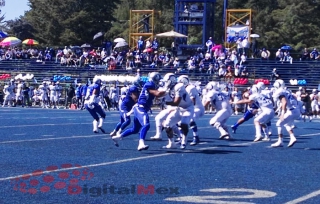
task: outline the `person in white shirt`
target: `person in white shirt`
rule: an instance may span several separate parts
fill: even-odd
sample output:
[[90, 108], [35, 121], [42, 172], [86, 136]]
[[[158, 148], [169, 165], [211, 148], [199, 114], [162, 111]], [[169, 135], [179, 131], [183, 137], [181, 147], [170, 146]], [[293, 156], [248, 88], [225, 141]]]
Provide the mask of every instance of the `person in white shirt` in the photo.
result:
[[52, 81], [48, 88], [49, 88], [50, 92], [49, 94], [50, 98], [50, 104], [52, 108], [53, 109], [57, 108], [57, 103], [58, 99], [57, 88], [58, 88], [54, 81]]
[[283, 80], [279, 79], [275, 81], [274, 86], [276, 89], [275, 94], [274, 92], [273, 97], [280, 100], [280, 110], [281, 112], [280, 117], [276, 124], [278, 131], [278, 141], [270, 146], [273, 147], [282, 147], [283, 145], [283, 137], [282, 130], [284, 126], [288, 132], [290, 137], [290, 141], [289, 142], [288, 147], [292, 147], [296, 142], [297, 140], [295, 136], [294, 135], [292, 127], [294, 122], [294, 120], [299, 119], [300, 115], [300, 112], [298, 108], [296, 108], [298, 104], [298, 102], [294, 96], [294, 95], [285, 88], [285, 84]]
[[48, 88], [47, 84], [44, 80], [42, 84], [42, 85], [39, 86], [40, 94], [41, 94], [40, 96], [41, 104], [42, 108], [46, 108], [44, 107], [48, 108], [48, 94], [47, 96]]
[[[234, 87], [234, 89], [231, 93], [231, 95], [233, 102], [239, 102], [237, 101], [241, 100], [241, 95], [242, 95], [241, 91], [239, 91], [237, 87]], [[234, 111], [235, 115], [238, 115], [239, 114], [239, 110], [242, 108], [240, 104], [235, 104], [234, 107]]]
[[318, 93], [316, 89], [313, 89], [311, 95], [310, 93], [311, 109], [313, 116], [313, 118], [319, 117], [319, 104], [318, 102], [319, 98]]
[[194, 107], [194, 114], [190, 122], [190, 128], [192, 129], [193, 133], [193, 141], [189, 144], [192, 146], [198, 144], [200, 141], [199, 136], [197, 132], [197, 127], [196, 120], [203, 116], [205, 112], [205, 109], [200, 98], [200, 93], [194, 85], [190, 84], [189, 77], [186, 75], [182, 75], [178, 77], [178, 83], [183, 83], [185, 87], [187, 92], [193, 103]]
[[206, 99], [203, 107], [207, 107], [210, 103], [215, 107], [216, 111], [217, 111], [215, 115], [210, 121], [209, 124], [219, 130], [220, 134], [220, 139], [225, 139], [223, 138], [230, 139], [231, 137], [227, 127], [226, 122], [228, 119], [232, 114], [232, 109], [229, 101], [229, 97], [223, 93], [219, 90], [219, 84], [216, 82], [210, 82], [207, 84], [207, 88], [209, 91], [207, 95], [206, 94]]
[[21, 103], [23, 99], [22, 90], [24, 85], [23, 82], [22, 83], [19, 79], [17, 86], [16, 86], [15, 101], [16, 99], [15, 103], [17, 104], [19, 100]]
[[177, 77], [172, 73], [168, 73], [164, 76], [163, 80], [165, 84], [164, 86], [165, 90], [172, 90], [172, 102], [166, 102], [166, 105], [169, 105], [173, 108], [164, 122], [163, 125], [167, 133], [169, 140], [168, 145], [164, 146], [165, 149], [175, 148], [175, 144], [173, 140], [173, 127], [178, 125], [181, 130], [180, 134], [181, 138], [180, 143], [180, 149], [186, 149], [187, 136], [189, 129], [189, 124], [194, 113], [194, 106], [192, 101], [190, 97], [185, 88], [183, 83], [177, 83]]
[[2, 107], [5, 107], [5, 105], [11, 106], [12, 108], [13, 104], [14, 88], [15, 87], [14, 84], [14, 80], [12, 80], [14, 79], [10, 80], [10, 82], [6, 82], [6, 83], [3, 89], [4, 97], [4, 101], [2, 105]]
[[[258, 85], [253, 85], [251, 89], [250, 88], [251, 93], [249, 97], [249, 99], [244, 99], [237, 102], [232, 102], [235, 104], [252, 104], [257, 102], [259, 106], [260, 111], [259, 113], [254, 120], [254, 122], [256, 133], [254, 141], [254, 142], [261, 141], [262, 137], [264, 141], [270, 141], [269, 137], [266, 130], [266, 124], [271, 121], [274, 117], [275, 113], [274, 112], [272, 100], [266, 96], [262, 94], [260, 89]], [[265, 133], [264, 138], [263, 137], [262, 134], [261, 129], [263, 129], [264, 135]]]

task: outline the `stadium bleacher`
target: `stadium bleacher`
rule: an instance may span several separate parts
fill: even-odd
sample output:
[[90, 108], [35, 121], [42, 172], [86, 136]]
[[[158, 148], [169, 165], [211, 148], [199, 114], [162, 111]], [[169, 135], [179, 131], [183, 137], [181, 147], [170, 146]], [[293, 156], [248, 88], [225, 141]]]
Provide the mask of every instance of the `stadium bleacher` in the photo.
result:
[[[53, 61], [39, 62], [32, 60], [13, 60], [9, 61], [0, 61], [0, 74], [9, 74], [13, 77], [19, 74], [33, 74], [37, 81], [42, 81], [43, 78], [53, 78], [54, 75], [67, 76], [71, 76], [72, 81], [62, 81], [62, 84], [73, 83], [74, 78], [85, 80], [88, 78], [92, 78], [96, 75], [104, 74], [107, 75], [126, 75], [130, 74], [134, 75], [136, 71], [128, 71], [121, 67], [117, 67], [117, 69], [109, 71], [109, 70], [103, 68], [77, 67], [67, 67], [57, 64]], [[320, 81], [319, 77], [320, 75], [320, 63], [309, 61], [296, 61], [292, 64], [288, 63], [283, 63], [273, 60], [267, 61], [263, 61], [259, 59], [248, 59], [246, 67], [249, 73], [249, 78], [248, 86], [254, 83], [254, 79], [270, 79], [272, 70], [276, 68], [278, 73], [288, 86], [290, 86], [289, 80], [294, 79], [300, 80], [305, 79], [307, 82], [307, 88], [317, 88]], [[205, 83], [212, 80], [220, 80], [217, 76], [195, 71], [196, 72], [189, 73], [183, 72], [177, 74], [188, 74], [191, 80]], [[156, 68], [141, 68], [141, 74], [146, 76], [148, 72], [157, 71], [164, 75], [169, 72], [173, 72], [177, 71], [170, 67], [158, 67]], [[34, 83], [34, 81], [29, 81], [30, 85]], [[295, 85], [290, 87], [295, 88]], [[296, 85], [297, 88], [300, 85]]]

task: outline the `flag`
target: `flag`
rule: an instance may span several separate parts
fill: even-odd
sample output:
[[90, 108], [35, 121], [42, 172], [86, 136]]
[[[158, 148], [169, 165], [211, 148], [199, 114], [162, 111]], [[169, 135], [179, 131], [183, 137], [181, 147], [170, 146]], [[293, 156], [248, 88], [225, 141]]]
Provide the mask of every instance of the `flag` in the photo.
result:
[[95, 39], [100, 37], [104, 35], [103, 34], [102, 32], [98, 32], [98, 33], [94, 35], [93, 40], [95, 40]]
[[36, 78], [34, 78], [34, 81], [37, 85], [37, 82]]

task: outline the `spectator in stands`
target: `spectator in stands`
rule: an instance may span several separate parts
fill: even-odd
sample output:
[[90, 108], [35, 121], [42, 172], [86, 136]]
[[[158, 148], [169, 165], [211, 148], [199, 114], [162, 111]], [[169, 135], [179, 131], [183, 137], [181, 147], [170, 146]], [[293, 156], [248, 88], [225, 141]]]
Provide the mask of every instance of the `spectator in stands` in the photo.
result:
[[226, 67], [223, 63], [222, 66], [221, 64], [218, 72], [218, 77], [221, 79], [225, 77], [227, 72]]
[[153, 38], [155, 39], [152, 41], [152, 46], [151, 46], [153, 50], [154, 51], [158, 51], [159, 45], [159, 41], [158, 43], [157, 38]]
[[147, 40], [146, 41], [145, 49], [151, 48], [152, 46], [152, 44], [149, 39]]
[[265, 48], [263, 48], [260, 53], [261, 59], [264, 60], [268, 60], [270, 56], [270, 52]]
[[244, 77], [245, 78], [249, 76], [249, 73], [247, 69], [245, 68], [247, 67], [243, 67], [242, 71], [241, 72], [241, 77]]
[[196, 65], [193, 57], [190, 57], [189, 61], [188, 59], [188, 70], [189, 72], [193, 72], [196, 68]]
[[271, 81], [276, 81], [274, 80], [280, 79], [280, 75], [278, 73], [276, 68], [274, 68], [271, 74]]
[[282, 60], [284, 56], [284, 55], [281, 49], [278, 49], [278, 52], [277, 50], [275, 60], [278, 61], [282, 61]]
[[116, 68], [116, 62], [114, 58], [110, 58], [110, 61], [108, 63], [108, 70], [115, 70]]
[[210, 58], [212, 55], [212, 48], [214, 45], [214, 41], [213, 43], [212, 37], [209, 37], [209, 38], [206, 43], [207, 51], [207, 53], [210, 53]]
[[312, 52], [310, 54], [310, 59], [313, 60], [318, 60], [320, 57], [319, 53], [315, 47]]
[[45, 61], [51, 61], [51, 56], [50, 51], [47, 51], [45, 55]]
[[251, 49], [252, 57], [251, 55], [252, 58], [256, 58], [258, 53], [258, 41], [255, 37], [252, 41], [251, 45]]
[[137, 68], [142, 68], [142, 64], [141, 60], [140, 55], [136, 55], [135, 57], [135, 61], [134, 62]]
[[231, 82], [232, 78], [233, 78], [233, 74], [231, 68], [231, 66], [228, 66], [225, 77], [225, 81], [227, 82]]
[[143, 42], [142, 36], [140, 36], [138, 41], [137, 42], [137, 48], [139, 51], [139, 53], [142, 53], [144, 49], [144, 40]]
[[60, 65], [62, 66], [66, 66], [67, 64], [67, 59], [65, 55], [62, 55], [61, 59], [60, 57]]
[[238, 56], [243, 53], [243, 46], [242, 39], [239, 37], [236, 42], [237, 46], [237, 52]]
[[240, 74], [240, 72], [239, 65], [237, 65], [235, 66], [234, 75], [236, 77], [240, 77], [241, 72]]
[[245, 65], [247, 62], [247, 58], [245, 54], [246, 53], [243, 53], [240, 58], [240, 65]]
[[63, 54], [66, 55], [68, 54], [68, 50], [66, 45], [65, 48], [63, 50]]
[[135, 67], [134, 61], [134, 57], [132, 52], [128, 52], [127, 55], [126, 70], [132, 71]]
[[304, 50], [302, 52], [300, 60], [302, 61], [306, 61], [310, 59], [310, 53], [309, 53], [307, 48], [304, 48]]
[[289, 52], [284, 52], [284, 56], [282, 60], [280, 61], [285, 62], [292, 64], [293, 60], [293, 58], [291, 57]]
[[177, 56], [173, 62], [173, 67], [177, 70], [180, 66], [180, 62], [178, 57]]
[[233, 66], [237, 64], [238, 62], [237, 52], [234, 50], [231, 52], [231, 54], [229, 58], [231, 62], [232, 67]]
[[239, 53], [241, 54], [245, 54], [247, 57], [248, 52], [249, 54], [250, 44], [248, 38], [249, 37], [244, 37], [246, 38], [242, 41], [243, 53]]
[[12, 50], [11, 49], [10, 47], [6, 52], [5, 55], [5, 60], [12, 60], [13, 54]]

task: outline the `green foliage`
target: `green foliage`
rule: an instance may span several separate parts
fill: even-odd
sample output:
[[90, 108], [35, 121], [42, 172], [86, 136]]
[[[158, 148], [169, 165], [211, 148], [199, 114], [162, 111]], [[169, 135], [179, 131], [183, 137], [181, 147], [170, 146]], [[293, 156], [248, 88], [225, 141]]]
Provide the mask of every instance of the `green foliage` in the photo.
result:
[[[34, 38], [47, 45], [79, 45], [85, 43], [93, 43], [93, 36], [100, 31], [105, 33], [104, 38], [112, 40], [117, 37], [122, 37], [128, 40], [129, 32], [129, 26], [130, 10], [152, 10], [161, 11], [161, 15], [157, 16], [155, 24], [155, 33], [165, 32], [173, 29], [173, 13], [175, 4], [175, 0], [89, 0], [28, 0], [31, 10], [18, 19], [7, 22], [5, 30], [11, 34], [21, 38]], [[320, 22], [317, 14], [320, 13], [320, 7], [318, 1], [310, 0], [301, 1], [295, 0], [229, 0], [229, 9], [251, 8], [253, 12], [252, 26], [253, 32], [260, 35], [260, 45], [270, 48], [277, 48], [284, 44], [290, 45], [297, 50], [306, 47], [320, 46]], [[225, 32], [222, 28], [223, 5], [223, 1], [217, 1], [215, 6], [214, 25], [214, 38], [216, 43], [221, 43]], [[189, 29], [189, 35], [188, 43], [198, 43], [202, 41], [202, 27], [191, 26]], [[161, 42], [167, 46], [171, 44], [171, 39], [161, 39]]]

